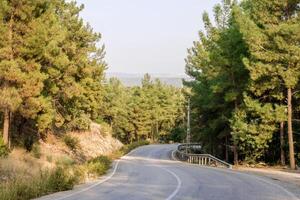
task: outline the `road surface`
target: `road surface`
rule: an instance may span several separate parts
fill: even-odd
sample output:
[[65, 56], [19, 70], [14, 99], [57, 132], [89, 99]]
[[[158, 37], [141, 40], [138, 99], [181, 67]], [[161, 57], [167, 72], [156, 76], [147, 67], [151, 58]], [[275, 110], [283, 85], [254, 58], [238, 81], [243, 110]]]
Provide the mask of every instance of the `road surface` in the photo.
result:
[[55, 194], [38, 199], [41, 200], [292, 200], [297, 199], [292, 193], [271, 181], [271, 180], [226, 169], [218, 169], [187, 164], [172, 160], [172, 151], [176, 149], [176, 145], [149, 145], [137, 149], [132, 152], [115, 163], [114, 167], [108, 175], [97, 182], [78, 187], [74, 190]]

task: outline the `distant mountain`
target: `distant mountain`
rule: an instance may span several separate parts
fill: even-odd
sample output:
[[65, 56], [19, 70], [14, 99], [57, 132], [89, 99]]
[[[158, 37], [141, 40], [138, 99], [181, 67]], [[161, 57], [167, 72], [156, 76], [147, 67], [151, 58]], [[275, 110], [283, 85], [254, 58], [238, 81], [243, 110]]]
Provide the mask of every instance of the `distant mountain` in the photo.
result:
[[[140, 86], [141, 84], [141, 82], [144, 76], [144, 74], [140, 74], [120, 73], [108, 73], [106, 74], [107, 78], [109, 78], [114, 77], [119, 79], [124, 85], [129, 87], [136, 86]], [[166, 84], [171, 85], [177, 87], [181, 87], [183, 86], [182, 81], [184, 79], [188, 79], [188, 77], [184, 75], [164, 74], [150, 74], [151, 77], [154, 81], [154, 79], [158, 79], [162, 82]]]

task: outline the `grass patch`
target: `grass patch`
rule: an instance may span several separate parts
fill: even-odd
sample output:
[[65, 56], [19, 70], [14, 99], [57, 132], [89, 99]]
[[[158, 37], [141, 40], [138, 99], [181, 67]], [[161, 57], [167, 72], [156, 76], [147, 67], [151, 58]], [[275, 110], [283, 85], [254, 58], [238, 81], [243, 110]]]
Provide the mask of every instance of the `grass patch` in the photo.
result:
[[58, 159], [57, 159], [55, 163], [57, 166], [68, 167], [74, 166], [76, 163], [76, 161], [70, 157], [65, 155], [66, 156], [62, 156]]
[[4, 143], [3, 138], [2, 140], [2, 136], [0, 133], [0, 158], [4, 158], [8, 156], [9, 152], [9, 149], [7, 147]]
[[[28, 200], [56, 192], [69, 190], [73, 188], [75, 184], [83, 182], [88, 178], [96, 178], [106, 173], [110, 168], [112, 163], [112, 159], [118, 158], [128, 153], [139, 146], [148, 145], [149, 141], [140, 141], [127, 145], [123, 146], [120, 150], [116, 151], [112, 156], [99, 156], [90, 160], [83, 164], [78, 164], [71, 158], [67, 156], [62, 157], [56, 161], [56, 168], [47, 170], [40, 170], [34, 168], [34, 173], [31, 168], [18, 172], [14, 170], [15, 165], [8, 167], [0, 167], [0, 172], [7, 175], [10, 170], [12, 175], [7, 180], [0, 182], [0, 200]], [[53, 162], [52, 157], [47, 158], [48, 162]], [[26, 161], [27, 165], [31, 163], [30, 159]]]
[[104, 175], [109, 169], [111, 167], [112, 161], [109, 157], [105, 156], [99, 156], [89, 161], [88, 162], [86, 165], [88, 170], [88, 174], [91, 174], [99, 176]]
[[68, 170], [59, 167], [50, 171], [40, 171], [40, 173], [34, 176], [29, 179], [25, 177], [21, 176], [17, 176], [11, 181], [0, 184], [0, 200], [29, 200], [35, 198], [52, 193], [62, 191], [68, 190], [72, 189], [75, 184], [78, 183], [78, 178], [74, 175], [70, 174]]
[[69, 135], [65, 135], [63, 138], [63, 142], [65, 143], [67, 147], [73, 151], [75, 151], [80, 147], [79, 143], [79, 139], [71, 136]]

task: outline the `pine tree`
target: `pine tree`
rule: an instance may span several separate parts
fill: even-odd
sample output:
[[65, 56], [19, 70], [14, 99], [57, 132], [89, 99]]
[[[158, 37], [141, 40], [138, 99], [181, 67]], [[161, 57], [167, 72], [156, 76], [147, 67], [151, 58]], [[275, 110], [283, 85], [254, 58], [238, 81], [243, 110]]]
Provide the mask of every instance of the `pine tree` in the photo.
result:
[[250, 59], [245, 59], [245, 63], [250, 73], [252, 81], [251, 91], [258, 97], [266, 102], [274, 103], [274, 100], [278, 102], [283, 102], [285, 97], [287, 98], [287, 117], [290, 159], [290, 165], [292, 169], [295, 169], [294, 149], [292, 127], [292, 91], [297, 85], [299, 81], [299, 58], [300, 52], [299, 43], [300, 39], [299, 34], [300, 30], [299, 15], [299, 1], [287, 1], [283, 0], [277, 1], [273, 0], [271, 1], [267, 0], [259, 1], [247, 1], [243, 4], [245, 5], [244, 13], [239, 12], [238, 16], [240, 29], [243, 33], [243, 37], [249, 47], [250, 53]]
[[101, 38], [100, 34], [94, 33], [92, 29], [88, 24], [84, 24], [83, 20], [78, 16], [84, 6], [78, 7], [75, 2], [68, 3], [63, 0], [51, 1], [51, 6], [55, 8], [53, 22], [50, 17], [46, 22], [50, 24], [57, 21], [57, 25], [52, 28], [51, 34], [46, 35], [44, 42], [46, 48], [45, 52], [41, 56], [41, 62], [43, 66], [42, 71], [49, 76], [45, 82], [45, 86], [42, 93], [45, 94], [45, 98], [51, 102], [49, 110], [55, 111], [48, 114], [45, 118], [52, 122], [42, 126], [42, 130], [51, 129], [53, 126], [58, 128], [72, 130], [88, 129], [92, 119], [96, 119], [100, 114], [100, 109], [104, 91], [102, 85], [104, 77], [103, 73], [106, 65], [103, 60], [104, 52], [104, 48], [97, 48], [96, 44]]
[[[211, 22], [206, 12], [203, 16], [203, 20], [205, 24], [206, 33], [200, 32], [200, 41], [194, 43], [194, 47], [189, 50], [189, 54], [187, 60], [187, 73], [196, 80], [186, 84], [192, 87], [194, 95], [192, 99], [193, 114], [192, 118], [197, 119], [194, 123], [201, 124], [194, 132], [201, 132], [201, 135], [196, 137], [208, 148], [205, 150], [217, 155], [222, 155], [216, 147], [218, 144], [223, 143], [222, 149], [226, 150], [225, 156], [228, 160], [228, 141], [231, 136], [232, 130], [229, 123], [232, 116], [239, 108], [243, 103], [243, 93], [247, 85], [248, 77], [248, 73], [243, 64], [242, 57], [247, 55], [247, 49], [243, 41], [242, 36], [238, 29], [235, 19], [231, 16], [231, 7], [236, 3], [229, 1], [223, 1], [222, 5], [218, 5], [214, 8], [216, 27]], [[234, 164], [238, 163], [237, 141], [233, 139], [232, 148], [234, 155]]]
[[38, 41], [41, 34], [40, 30], [46, 31], [48, 27], [43, 24], [48, 7], [48, 2], [43, 0], [37, 1], [31, 0], [27, 1], [23, 0], [9, 0], [1, 2], [1, 19], [0, 30], [1, 34], [0, 39], [0, 55], [1, 59], [0, 66], [0, 78], [1, 82], [0, 101], [0, 105], [4, 116], [3, 131], [4, 143], [9, 144], [9, 128], [13, 114], [18, 111], [25, 117], [32, 118], [32, 119], [36, 118], [38, 111], [35, 105], [42, 103], [40, 97], [40, 93], [43, 87], [43, 82], [46, 78], [45, 74], [41, 73], [41, 65], [39, 61], [40, 52], [38, 52], [44, 48], [32, 44]]

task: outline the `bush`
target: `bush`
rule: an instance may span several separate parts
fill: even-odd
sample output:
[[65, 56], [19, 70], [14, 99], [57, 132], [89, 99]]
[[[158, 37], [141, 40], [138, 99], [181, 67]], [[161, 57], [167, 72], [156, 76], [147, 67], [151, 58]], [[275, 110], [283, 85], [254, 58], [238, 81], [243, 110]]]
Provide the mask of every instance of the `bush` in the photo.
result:
[[1, 139], [0, 137], [0, 158], [4, 158], [8, 156], [9, 152], [9, 150], [6, 145], [5, 145], [3, 140], [0, 134]]
[[89, 116], [85, 114], [83, 114], [79, 116], [74, 119], [67, 124], [67, 126], [69, 130], [80, 131], [89, 130], [90, 128], [91, 121]]
[[47, 187], [48, 192], [53, 192], [69, 190], [73, 188], [74, 184], [78, 182], [78, 179], [74, 176], [67, 172], [68, 171], [61, 167], [58, 167], [58, 168], [50, 173], [50, 175], [47, 175], [46, 173], [47, 183]]
[[45, 171], [35, 176], [30, 179], [26, 179], [23, 177], [16, 177], [13, 181], [6, 183], [0, 184], [0, 200], [28, 200], [42, 196], [50, 193], [68, 190], [73, 188], [73, 186], [77, 183], [78, 179], [73, 175], [66, 170], [62, 168], [58, 168], [51, 171]]
[[95, 174], [99, 176], [105, 174], [110, 167], [112, 162], [111, 159], [106, 156], [99, 156], [95, 158], [89, 161], [88, 161], [87, 165], [88, 173], [91, 174]]
[[72, 151], [76, 151], [79, 147], [79, 139], [71, 136], [69, 135], [65, 135], [63, 138], [64, 143], [68, 146], [68, 148], [72, 150]]
[[35, 143], [36, 144], [33, 144], [31, 152], [32, 152], [33, 157], [38, 158], [38, 160], [41, 156], [41, 149], [39, 144]]

